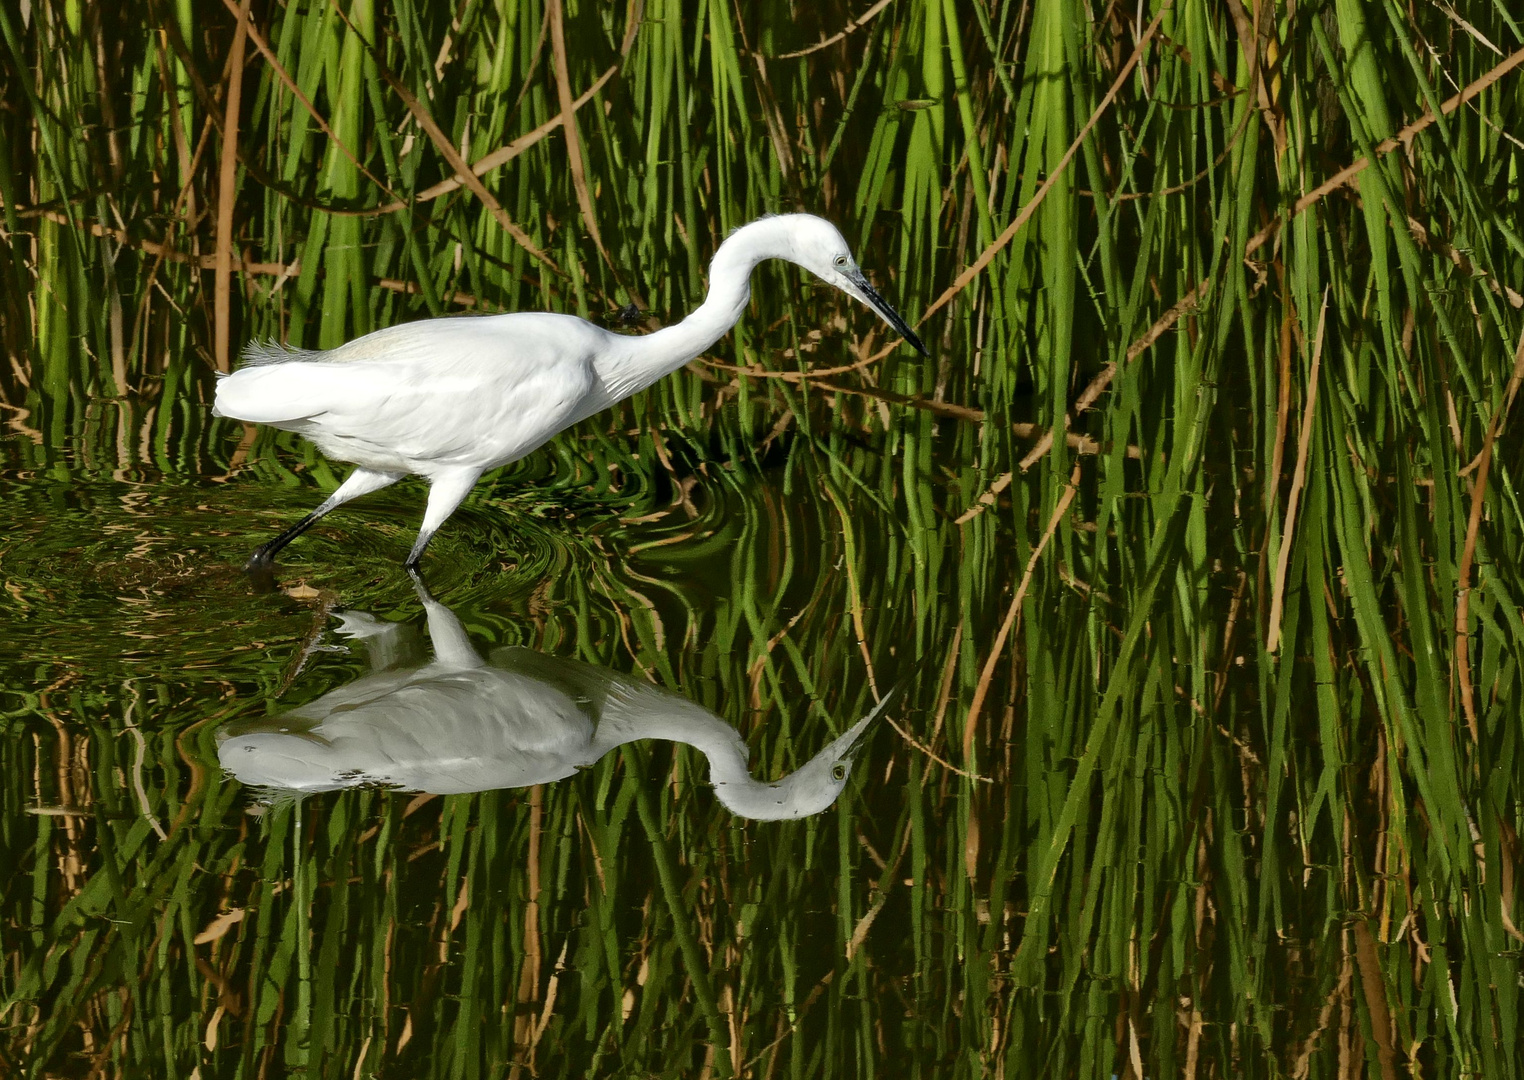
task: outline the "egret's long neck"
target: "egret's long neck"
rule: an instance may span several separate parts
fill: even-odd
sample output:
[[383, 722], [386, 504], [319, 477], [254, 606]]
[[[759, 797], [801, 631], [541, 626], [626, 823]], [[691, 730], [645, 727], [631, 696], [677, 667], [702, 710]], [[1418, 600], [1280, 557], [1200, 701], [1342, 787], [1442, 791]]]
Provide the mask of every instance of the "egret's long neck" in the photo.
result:
[[601, 704], [592, 752], [595, 759], [618, 746], [635, 741], [652, 739], [678, 742], [697, 748], [709, 760], [712, 779], [735, 783], [750, 779], [747, 746], [737, 731], [703, 707], [658, 688], [620, 679], [610, 687]]
[[661, 739], [687, 744], [702, 752], [708, 761], [710, 781], [720, 802], [736, 815], [761, 821], [797, 818], [821, 811], [835, 799], [835, 791], [827, 793], [799, 783], [809, 770], [808, 766], [775, 782], [757, 781], [749, 772], [747, 747], [738, 732], [702, 707], [651, 687], [625, 687], [610, 694], [603, 704], [593, 748], [592, 760], [621, 744], [646, 739]]
[[600, 372], [617, 398], [627, 397], [676, 371], [701, 354], [735, 325], [750, 299], [750, 276], [758, 263], [772, 257], [787, 257], [790, 251], [787, 233], [779, 218], [759, 220], [737, 230], [719, 247], [709, 268], [709, 290], [703, 303], [681, 322], [644, 336], [622, 338], [618, 355], [612, 358], [607, 371]]

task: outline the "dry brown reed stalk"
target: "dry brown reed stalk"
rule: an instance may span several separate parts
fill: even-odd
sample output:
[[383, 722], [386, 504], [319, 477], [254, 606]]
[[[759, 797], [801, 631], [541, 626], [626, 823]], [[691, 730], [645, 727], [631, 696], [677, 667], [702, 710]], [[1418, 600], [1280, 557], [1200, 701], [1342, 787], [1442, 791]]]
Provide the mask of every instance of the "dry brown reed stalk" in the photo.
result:
[[993, 680], [995, 668], [1004, 650], [1005, 644], [1015, 625], [1038, 563], [1077, 493], [1082, 467], [1076, 462], [1066, 485], [1060, 495], [1043, 533], [1028, 559], [1019, 583], [981, 669], [964, 725], [963, 744], [963, 757], [968, 763], [973, 760], [974, 739], [983, 705]]
[[970, 282], [988, 267], [1000, 250], [1007, 246], [1036, 211], [1064, 173], [1101, 117], [1110, 106], [1140, 60], [1171, 5], [1171, 0], [1165, 0], [1145, 31], [1139, 36], [1132, 52], [1119, 71], [1108, 90], [1078, 133], [1058, 164], [999, 237], [983, 250], [925, 310], [916, 322], [918, 326], [965, 289]]
[[1319, 391], [1319, 379], [1329, 294], [1325, 291], [1314, 341], [1304, 409], [1298, 436], [1297, 454], [1283, 527], [1272, 590], [1266, 651], [1272, 654], [1278, 651], [1281, 637], [1281, 626], [1287, 575], [1297, 514], [1305, 480], [1315, 412]]
[[1488, 424], [1472, 488], [1464, 544], [1459, 564], [1455, 624], [1455, 662], [1459, 685], [1459, 693], [1467, 726], [1473, 742], [1479, 741], [1480, 734], [1475, 705], [1469, 645], [1470, 631], [1469, 623], [1471, 591], [1470, 579], [1478, 540], [1483, 504], [1495, 443], [1524, 378], [1524, 332], [1515, 350], [1514, 366], [1501, 403]]
[[226, 108], [221, 132], [222, 144], [219, 170], [214, 281], [214, 359], [217, 369], [223, 373], [232, 370], [229, 349], [231, 308], [230, 296], [233, 238], [233, 216], [236, 188], [236, 175], [244, 67], [244, 55], [248, 34], [248, 15], [252, 0], [242, 0], [238, 13], [238, 22], [229, 56]]
[[[1371, 158], [1361, 157], [1326, 181], [1299, 197], [1288, 214], [1273, 220], [1252, 237], [1245, 248], [1245, 258], [1256, 251], [1289, 221], [1303, 213], [1329, 194], [1351, 182], [1371, 165]], [[1463, 104], [1474, 98], [1524, 62], [1524, 49], [1519, 49], [1442, 103], [1439, 115], [1450, 115]], [[1438, 118], [1434, 112], [1426, 111], [1423, 115], [1403, 128], [1399, 133], [1378, 143], [1375, 148], [1376, 157], [1383, 156], [1400, 147], [1408, 147], [1415, 136], [1433, 124]]]

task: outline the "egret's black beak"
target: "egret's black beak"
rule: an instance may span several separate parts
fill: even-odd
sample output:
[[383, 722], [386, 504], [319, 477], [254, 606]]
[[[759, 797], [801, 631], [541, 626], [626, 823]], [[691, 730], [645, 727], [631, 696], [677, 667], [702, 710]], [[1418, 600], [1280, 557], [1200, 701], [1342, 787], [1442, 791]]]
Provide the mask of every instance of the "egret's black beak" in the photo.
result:
[[879, 294], [868, 281], [860, 270], [854, 269], [847, 275], [852, 283], [860, 292], [867, 303], [898, 333], [923, 356], [928, 356], [927, 351], [922, 342], [910, 327]]

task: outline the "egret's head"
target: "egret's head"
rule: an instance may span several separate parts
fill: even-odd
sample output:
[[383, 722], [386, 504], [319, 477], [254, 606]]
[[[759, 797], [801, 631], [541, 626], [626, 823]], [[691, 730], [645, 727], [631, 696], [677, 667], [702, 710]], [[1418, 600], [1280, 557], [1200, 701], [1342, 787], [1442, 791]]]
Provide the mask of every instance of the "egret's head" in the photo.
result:
[[854, 297], [874, 311], [922, 355], [927, 355], [926, 349], [916, 334], [872, 286], [854, 259], [846, 241], [836, 227], [824, 219], [806, 214], [786, 215], [792, 260], [822, 279]]

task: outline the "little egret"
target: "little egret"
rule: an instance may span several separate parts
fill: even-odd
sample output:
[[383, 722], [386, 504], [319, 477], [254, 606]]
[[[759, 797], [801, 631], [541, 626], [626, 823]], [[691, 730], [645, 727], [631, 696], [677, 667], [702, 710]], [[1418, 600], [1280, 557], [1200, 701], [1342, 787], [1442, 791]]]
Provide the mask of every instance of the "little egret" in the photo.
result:
[[344, 613], [339, 633], [367, 644], [375, 671], [283, 715], [231, 723], [218, 732], [218, 759], [234, 777], [276, 798], [366, 785], [451, 794], [550, 783], [590, 766], [614, 748], [641, 739], [664, 739], [692, 745], [706, 756], [717, 799], [735, 815], [756, 820], [796, 819], [826, 810], [843, 790], [873, 721], [889, 699], [829, 743], [796, 771], [773, 782], [754, 780], [748, 769], [748, 748], [738, 732], [704, 707], [627, 675], [519, 647], [497, 650], [489, 663], [473, 647], [455, 615], [418, 585], [435, 657], [423, 666], [397, 666], [399, 626], [359, 612]]
[[332, 494], [301, 521], [254, 551], [245, 569], [267, 574], [278, 552], [335, 507], [416, 474], [430, 484], [422, 526], [404, 565], [415, 568], [431, 538], [461, 503], [484, 472], [526, 456], [561, 431], [638, 392], [688, 364], [737, 323], [749, 299], [751, 273], [758, 263], [774, 257], [794, 262], [867, 305], [924, 356], [926, 350], [913, 331], [868, 282], [836, 227], [810, 214], [769, 216], [737, 229], [719, 246], [710, 266], [708, 293], [702, 305], [680, 323], [644, 336], [617, 335], [571, 315], [537, 313], [435, 318], [379, 330], [330, 350], [312, 351], [254, 342], [244, 349], [244, 367], [217, 380], [213, 414], [296, 432], [311, 440], [326, 456], [358, 466]]

